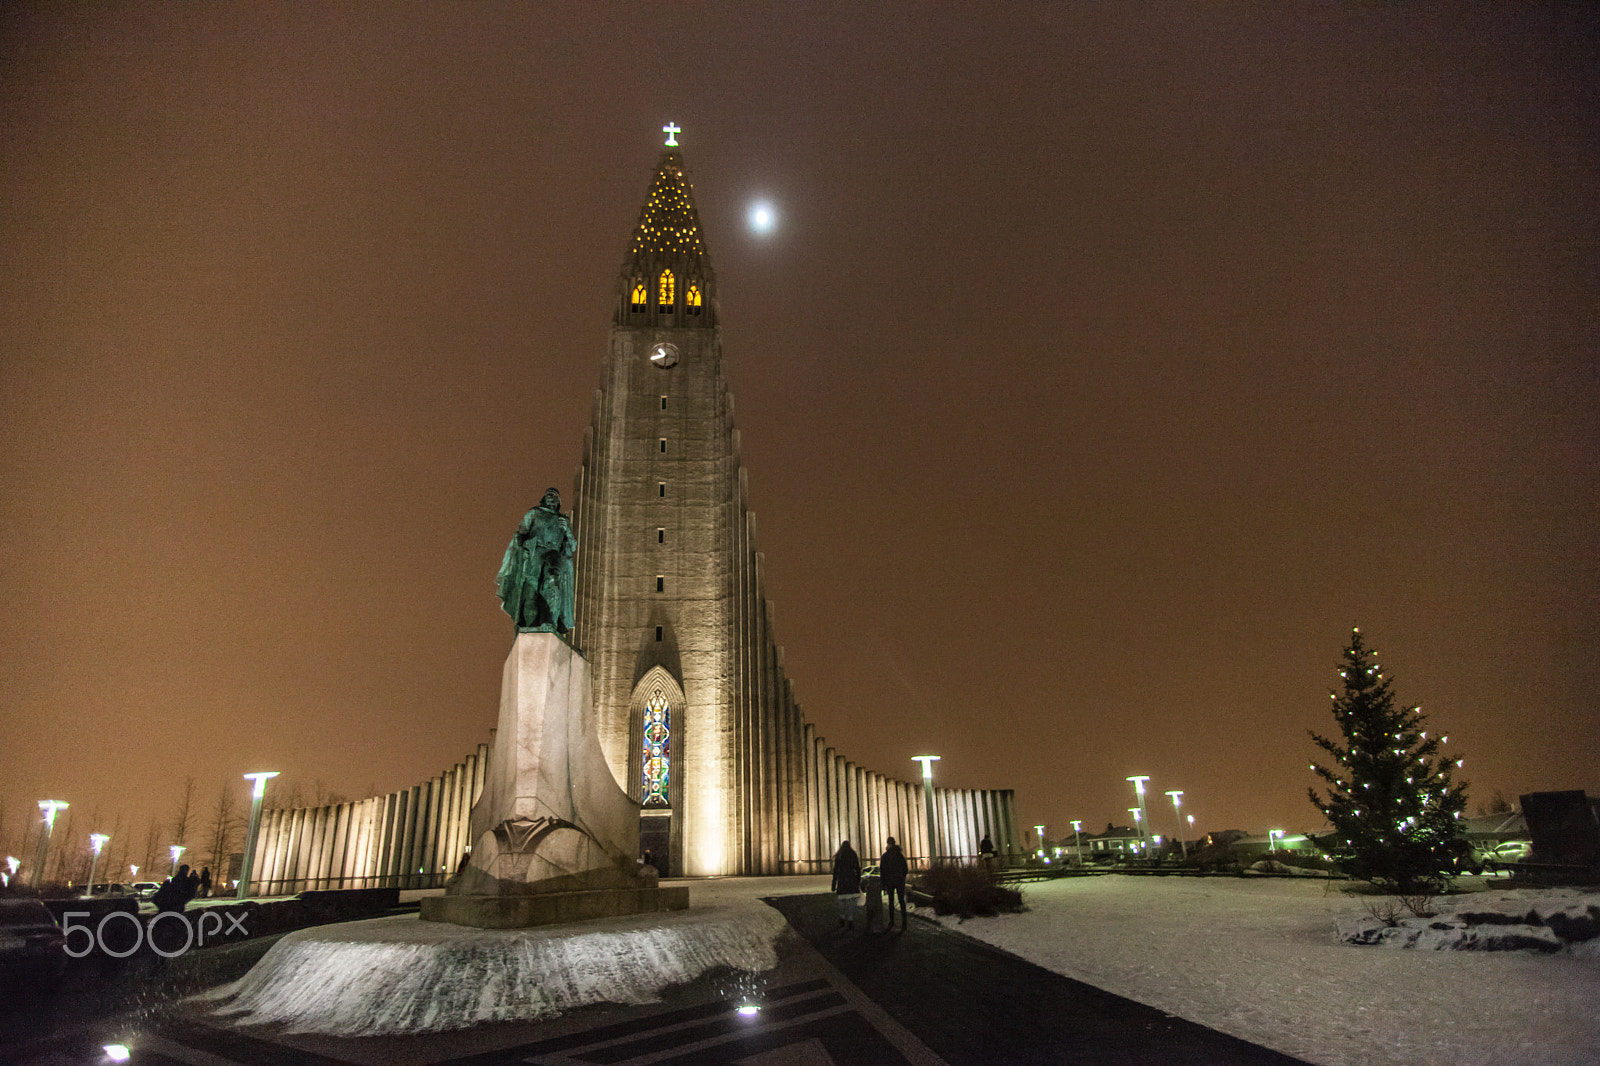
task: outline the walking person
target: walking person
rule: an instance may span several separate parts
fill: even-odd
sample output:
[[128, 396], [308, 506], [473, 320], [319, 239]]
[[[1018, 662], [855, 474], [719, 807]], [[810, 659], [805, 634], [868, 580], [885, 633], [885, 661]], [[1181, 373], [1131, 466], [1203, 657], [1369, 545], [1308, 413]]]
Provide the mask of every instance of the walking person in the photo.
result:
[[858, 895], [860, 891], [861, 867], [859, 859], [849, 842], [845, 839], [833, 858], [831, 891], [836, 894], [839, 903], [840, 929], [854, 929]]
[[211, 896], [212, 884], [212, 877], [209, 867], [204, 867], [199, 878], [198, 889], [198, 896], [201, 898], [208, 898]]
[[979, 846], [980, 860], [985, 869], [994, 869], [996, 860], [996, 849], [987, 832], [982, 838]]
[[887, 898], [887, 931], [893, 931], [895, 901], [898, 897], [901, 919], [901, 931], [905, 932], [907, 920], [905, 889], [908, 871], [908, 865], [902, 849], [894, 837], [889, 836], [886, 849], [879, 860], [879, 878], [882, 889]]

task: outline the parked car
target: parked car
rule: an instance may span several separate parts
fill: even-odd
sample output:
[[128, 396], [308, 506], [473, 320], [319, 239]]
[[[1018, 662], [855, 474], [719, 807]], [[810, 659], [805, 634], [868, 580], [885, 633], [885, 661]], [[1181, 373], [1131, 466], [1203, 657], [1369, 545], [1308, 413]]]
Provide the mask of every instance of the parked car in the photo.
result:
[[1498, 866], [1512, 864], [1529, 860], [1532, 855], [1532, 843], [1527, 840], [1514, 840], [1501, 843], [1491, 850], [1486, 858], [1485, 865], [1491, 869]]
[[90, 894], [96, 896], [122, 896], [130, 893], [128, 886], [122, 883], [95, 883]]
[[147, 881], [134, 883], [131, 887], [133, 894], [141, 900], [147, 900], [151, 899], [160, 887], [159, 882]]
[[0, 980], [13, 989], [52, 989], [59, 981], [67, 963], [64, 934], [49, 909], [37, 898], [0, 898]]

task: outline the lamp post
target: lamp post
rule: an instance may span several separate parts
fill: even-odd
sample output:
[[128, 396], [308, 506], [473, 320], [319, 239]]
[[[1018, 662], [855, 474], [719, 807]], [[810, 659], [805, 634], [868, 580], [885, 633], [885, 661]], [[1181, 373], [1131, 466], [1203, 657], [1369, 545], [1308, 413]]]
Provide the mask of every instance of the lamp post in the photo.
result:
[[92, 833], [90, 837], [93, 856], [91, 863], [90, 875], [85, 896], [92, 897], [94, 893], [95, 877], [98, 861], [104, 845], [111, 838], [106, 834]]
[[60, 810], [69, 808], [69, 804], [63, 801], [43, 800], [37, 804], [43, 815], [44, 827], [36, 853], [36, 862], [32, 877], [32, 884], [37, 887], [43, 884], [45, 867], [48, 853], [49, 842], [56, 813]]
[[1044, 832], [1045, 826], [1041, 824], [1034, 826], [1036, 834], [1036, 841], [1037, 849], [1041, 858], [1044, 858]]
[[[1141, 811], [1146, 810], [1145, 791], [1146, 793], [1145, 782], [1151, 779], [1149, 775], [1137, 775], [1128, 777], [1125, 779], [1133, 784], [1136, 791], [1138, 806]], [[1135, 826], [1141, 829], [1141, 835], [1148, 839], [1149, 829], [1148, 823]]]
[[1081, 845], [1081, 820], [1073, 820], [1071, 823], [1073, 827], [1075, 836], [1074, 854], [1076, 865], [1082, 866]]
[[935, 842], [937, 825], [935, 818], [931, 765], [941, 757], [934, 755], [913, 756], [913, 760], [922, 763], [922, 775], [927, 823], [928, 859], [929, 869], [933, 866], [934, 856], [938, 853]]
[[137, 881], [138, 874], [140, 867], [137, 865], [130, 864], [130, 883]]
[[1184, 858], [1187, 859], [1187, 849], [1186, 840], [1183, 830], [1183, 822], [1182, 813], [1180, 809], [1182, 790], [1170, 790], [1165, 793], [1171, 798], [1178, 821], [1181, 851]]
[[[1135, 831], [1142, 840], [1144, 832], [1141, 822], [1142, 822], [1143, 809], [1140, 806], [1128, 809], [1134, 818], [1135, 824]], [[1136, 850], [1140, 846], [1135, 843]]]
[[20, 865], [20, 860], [13, 856], [7, 855], [5, 859], [8, 870], [0, 880], [3, 880], [4, 885], [9, 887], [11, 879], [15, 876]]
[[1274, 829], [1269, 831], [1270, 851], [1275, 853], [1277, 841], [1281, 839], [1284, 835], [1284, 831], [1280, 829]]
[[169, 852], [172, 865], [172, 874], [175, 876], [180, 856], [187, 848], [182, 845], [169, 845]]
[[278, 771], [246, 773], [244, 778], [253, 782], [251, 814], [236, 896], [240, 901], [247, 898], [254, 865], [254, 857], [258, 836], [266, 784], [268, 780], [278, 775]]

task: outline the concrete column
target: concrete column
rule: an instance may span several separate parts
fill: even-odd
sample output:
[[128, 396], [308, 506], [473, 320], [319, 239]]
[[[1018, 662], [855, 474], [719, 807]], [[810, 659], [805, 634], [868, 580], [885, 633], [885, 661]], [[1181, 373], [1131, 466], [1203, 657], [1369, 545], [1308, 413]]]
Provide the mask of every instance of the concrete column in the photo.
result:
[[460, 843], [459, 839], [460, 821], [462, 765], [458, 764], [448, 771], [446, 777], [439, 865], [448, 873], [454, 873], [460, 855]]
[[261, 824], [258, 833], [256, 864], [251, 877], [256, 892], [261, 895], [272, 895], [275, 857], [279, 850], [277, 830], [278, 809], [263, 811]]
[[[437, 860], [438, 834], [440, 822], [439, 804], [441, 785], [439, 777], [434, 777], [427, 782], [425, 788], [425, 805], [422, 809], [427, 818], [421, 823], [425, 829], [419, 834], [421, 838], [418, 859], [418, 864], [425, 877], [430, 877], [437, 872], [438, 865]], [[431, 883], [425, 879], [421, 883], [425, 885]]]
[[817, 842], [819, 837], [819, 806], [817, 802], [820, 794], [816, 776], [819, 762], [814, 725], [806, 722], [803, 726], [803, 744], [806, 777], [805, 794], [805, 804], [807, 815], [807, 837], [802, 862], [797, 871], [810, 869], [809, 860], [814, 859], [818, 850]]
[[422, 799], [422, 789], [420, 785], [414, 785], [408, 791], [404, 826], [400, 851], [400, 885], [403, 889], [415, 887], [417, 870], [417, 847], [419, 812]]
[[954, 854], [956, 850], [954, 840], [954, 828], [950, 816], [950, 789], [936, 789], [936, 813], [938, 828], [935, 834], [935, 847], [939, 853], [938, 857], [941, 861]]
[[378, 887], [388, 887], [392, 886], [395, 824], [398, 811], [398, 793], [390, 793], [384, 797], [379, 818], [375, 824], [377, 855], [377, 874], [382, 879], [377, 882]]

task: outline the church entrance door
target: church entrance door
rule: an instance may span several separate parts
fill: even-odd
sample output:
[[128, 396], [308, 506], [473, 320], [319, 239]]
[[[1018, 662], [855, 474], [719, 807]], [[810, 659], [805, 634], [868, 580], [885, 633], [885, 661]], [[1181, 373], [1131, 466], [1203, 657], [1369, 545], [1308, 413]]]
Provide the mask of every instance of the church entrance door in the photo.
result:
[[640, 819], [640, 843], [639, 848], [641, 859], [648, 853], [652, 858], [653, 864], [663, 877], [669, 876], [669, 860], [671, 840], [671, 811], [642, 811]]

